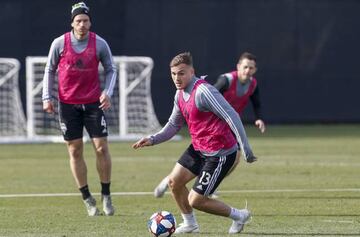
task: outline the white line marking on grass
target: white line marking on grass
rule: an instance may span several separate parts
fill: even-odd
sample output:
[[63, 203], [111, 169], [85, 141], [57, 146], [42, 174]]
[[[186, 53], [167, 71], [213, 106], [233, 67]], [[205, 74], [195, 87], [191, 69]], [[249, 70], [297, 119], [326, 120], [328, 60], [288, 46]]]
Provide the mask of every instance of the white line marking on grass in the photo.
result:
[[[28, 197], [58, 197], [77, 196], [81, 196], [81, 194], [79, 193], [37, 193], [33, 194], [0, 194], [0, 198], [9, 198]], [[153, 195], [153, 192], [113, 192], [110, 194], [118, 196], [136, 196], [149, 195]], [[92, 195], [99, 196], [100, 196], [100, 193], [92, 193]]]
[[[360, 188], [345, 188], [343, 189], [273, 189], [265, 190], [267, 189], [259, 190], [227, 190], [219, 191], [220, 194], [224, 193], [282, 193], [280, 192], [289, 193], [314, 192], [360, 192]], [[33, 194], [0, 194], [0, 198], [5, 198], [38, 197], [59, 197], [76, 196], [80, 196], [80, 193], [35, 193]], [[153, 195], [153, 192], [112, 192], [112, 196], [136, 196]], [[99, 196], [101, 193], [93, 193], [93, 195]], [[167, 191], [166, 194], [170, 194]]]
[[321, 222], [332, 223], [340, 223], [353, 224], [354, 222], [355, 221], [347, 220], [324, 220]]
[[265, 190], [267, 189], [259, 190], [233, 190], [225, 191], [227, 190], [221, 191], [218, 192], [220, 193], [274, 193], [285, 192], [289, 193], [304, 192], [360, 192], [360, 188], [343, 188], [341, 189], [273, 189]]

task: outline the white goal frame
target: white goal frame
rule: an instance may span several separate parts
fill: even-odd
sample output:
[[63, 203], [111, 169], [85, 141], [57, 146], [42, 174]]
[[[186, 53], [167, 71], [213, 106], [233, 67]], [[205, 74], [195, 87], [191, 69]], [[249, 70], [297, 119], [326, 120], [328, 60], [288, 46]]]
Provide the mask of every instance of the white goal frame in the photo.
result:
[[1, 68], [0, 81], [1, 104], [0, 113], [1, 118], [0, 119], [1, 128], [0, 133], [0, 143], [15, 143], [23, 141], [26, 139], [26, 121], [22, 105], [21, 100], [19, 89], [19, 77], [20, 63], [17, 59], [13, 58], [0, 58], [0, 64]]
[[[130, 141], [138, 139], [145, 135], [153, 133], [161, 129], [161, 126], [156, 116], [153, 105], [151, 95], [151, 75], [154, 63], [150, 57], [124, 56], [114, 56], [113, 59], [118, 71], [117, 85], [118, 89], [114, 90], [114, 94], [111, 101], [118, 100], [118, 105], [113, 103], [114, 110], [118, 111], [118, 129], [110, 131], [109, 138], [110, 141]], [[44, 71], [47, 59], [47, 57], [41, 56], [26, 56], [27, 100], [27, 136], [29, 140], [36, 142], [62, 142], [63, 139], [59, 128], [56, 134], [38, 134], [36, 127], [36, 117], [40, 114], [38, 106], [41, 100], [42, 90], [42, 81], [39, 74], [36, 79], [36, 70], [40, 71]], [[131, 98], [133, 92], [139, 89], [140, 86], [143, 94], [138, 97], [142, 104], [146, 107], [143, 111], [137, 112], [131, 111], [130, 104], [138, 99]], [[141, 114], [145, 119], [145, 126], [139, 129], [135, 128], [132, 124], [134, 121], [129, 117], [131, 113]], [[141, 63], [141, 70], [136, 72], [128, 71], [132, 63]], [[57, 115], [48, 118], [58, 121]], [[101, 65], [98, 69], [102, 69]], [[109, 128], [109, 120], [107, 118]], [[38, 107], [35, 107], [36, 102]]]

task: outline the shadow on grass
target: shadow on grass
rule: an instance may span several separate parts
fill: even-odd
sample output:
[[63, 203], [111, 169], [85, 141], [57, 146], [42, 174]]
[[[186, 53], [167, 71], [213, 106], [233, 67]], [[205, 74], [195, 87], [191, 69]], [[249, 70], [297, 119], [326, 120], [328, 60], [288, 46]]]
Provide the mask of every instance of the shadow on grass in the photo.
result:
[[298, 217], [360, 217], [360, 214], [255, 214], [257, 215], [253, 215], [253, 217], [277, 217], [281, 216]]
[[318, 200], [316, 199], [325, 200], [341, 200], [345, 199], [350, 200], [358, 200], [359, 198], [359, 196], [263, 196], [259, 197], [253, 196], [255, 197], [251, 197], [251, 199], [295, 199], [293, 200], [300, 199], [311, 199]]
[[247, 232], [243, 234], [247, 234], [253, 236], [359, 236], [360, 234], [360, 233], [352, 233], [348, 234], [340, 233], [342, 234], [326, 233], [264, 233], [258, 232], [260, 233], [251, 232]]

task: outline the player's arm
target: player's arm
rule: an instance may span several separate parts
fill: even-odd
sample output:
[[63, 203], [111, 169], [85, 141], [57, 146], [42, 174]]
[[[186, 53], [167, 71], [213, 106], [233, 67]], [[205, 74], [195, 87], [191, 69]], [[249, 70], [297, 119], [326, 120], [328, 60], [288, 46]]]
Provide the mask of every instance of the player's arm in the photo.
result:
[[135, 149], [136, 149], [141, 147], [154, 145], [159, 144], [166, 141], [170, 139], [180, 130], [183, 125], [185, 120], [178, 106], [177, 100], [178, 92], [177, 92], [175, 97], [174, 106], [170, 117], [166, 125], [157, 133], [153, 135], [146, 137], [142, 138], [131, 146]]
[[222, 94], [227, 90], [228, 90], [230, 83], [229, 85], [229, 80], [226, 76], [225, 74], [219, 76], [216, 82], [213, 86]]
[[97, 50], [99, 50], [98, 55], [99, 53], [99, 59], [101, 63], [104, 68], [105, 76], [105, 87], [99, 99], [100, 101], [100, 108], [104, 110], [106, 110], [110, 108], [111, 107], [111, 103], [110, 98], [112, 96], [114, 87], [116, 82], [117, 74], [117, 70], [113, 60], [113, 57], [109, 46], [105, 40], [98, 36], [96, 36], [97, 38], [96, 42]]
[[230, 128], [235, 135], [245, 160], [250, 163], [256, 161], [256, 157], [254, 156], [246, 135], [246, 133], [241, 120], [237, 112], [233, 108], [217, 90], [210, 85], [201, 84], [198, 88], [199, 94], [196, 94], [195, 100], [199, 109], [203, 111], [211, 111], [215, 113], [220, 118], [228, 123]]
[[259, 87], [257, 86], [254, 91], [254, 92], [250, 97], [250, 98], [253, 108], [255, 115], [256, 121], [255, 119], [255, 124], [259, 129], [262, 132], [260, 133], [264, 133], [266, 129], [264, 121], [262, 120], [261, 105], [259, 93]]
[[52, 99], [52, 94], [51, 94], [56, 75], [56, 73], [60, 57], [60, 55], [63, 49], [64, 41], [64, 37], [62, 36], [53, 41], [50, 48], [44, 73], [43, 82], [42, 98], [43, 104], [43, 110], [49, 113], [53, 113], [54, 111], [54, 107]]

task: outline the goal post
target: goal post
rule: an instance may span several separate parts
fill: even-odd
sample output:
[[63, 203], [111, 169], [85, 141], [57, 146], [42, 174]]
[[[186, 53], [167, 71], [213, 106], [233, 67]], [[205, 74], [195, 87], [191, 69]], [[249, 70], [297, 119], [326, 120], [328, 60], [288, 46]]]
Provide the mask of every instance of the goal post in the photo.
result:
[[[150, 57], [120, 56], [113, 56], [114, 62], [117, 68], [118, 77], [111, 100], [112, 105], [109, 111], [105, 111], [109, 134], [109, 140], [118, 141], [134, 140], [157, 131], [161, 128], [155, 113], [151, 96], [151, 75], [154, 64]], [[49, 114], [45, 113], [42, 108], [42, 83], [47, 57], [40, 57], [28, 56], [26, 60], [27, 94], [27, 135], [29, 139], [57, 142], [62, 140], [58, 119], [58, 101], [55, 99], [55, 114]], [[99, 68], [99, 75], [103, 89], [105, 82], [104, 75], [104, 71], [100, 63]], [[53, 97], [57, 98], [57, 78], [54, 83], [53, 93]]]
[[0, 143], [12, 143], [26, 139], [26, 121], [22, 105], [21, 100], [19, 89], [19, 76], [20, 64], [18, 60], [13, 58], [0, 58]]

